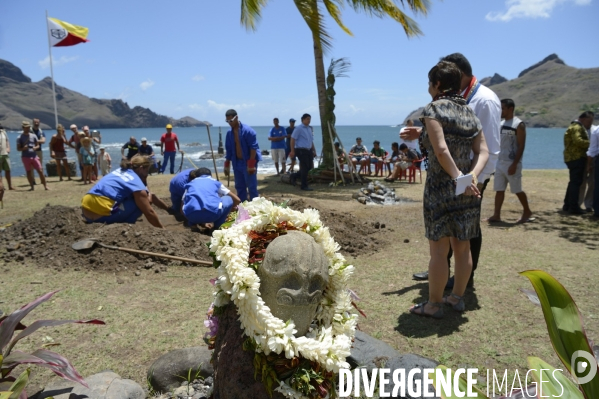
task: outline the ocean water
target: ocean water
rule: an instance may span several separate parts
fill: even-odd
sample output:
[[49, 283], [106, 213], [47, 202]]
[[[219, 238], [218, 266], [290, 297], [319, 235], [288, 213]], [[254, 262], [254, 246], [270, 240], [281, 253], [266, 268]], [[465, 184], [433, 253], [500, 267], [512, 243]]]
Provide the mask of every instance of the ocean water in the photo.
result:
[[[523, 161], [523, 169], [566, 169], [563, 160], [563, 138], [564, 128], [527, 128], [527, 138]], [[392, 142], [399, 141], [398, 132], [402, 126], [337, 126], [337, 131], [347, 152], [355, 142], [355, 137], [361, 137], [365, 145], [370, 149], [374, 140], [379, 140], [383, 148], [390, 152]], [[178, 136], [182, 149], [185, 153], [183, 168], [193, 168], [189, 158], [197, 167], [206, 167], [213, 169], [213, 160], [200, 160], [199, 156], [210, 150], [208, 135], [206, 127], [194, 127], [190, 128], [177, 128], [173, 130]], [[162, 128], [138, 128], [134, 129], [101, 129], [102, 143], [113, 159], [113, 170], [121, 159], [120, 148], [128, 141], [130, 136], [134, 136], [139, 140], [143, 137], [147, 138], [149, 144], [159, 144], [161, 135], [166, 131]], [[16, 142], [19, 132], [9, 132], [9, 137], [11, 144], [11, 152], [10, 157], [13, 176], [25, 176], [25, 171], [20, 158], [20, 153], [16, 151]], [[270, 150], [270, 143], [267, 138], [272, 126], [252, 126], [258, 135], [260, 148]], [[263, 162], [259, 163], [258, 174], [273, 174], [277, 171], [269, 155], [263, 155]], [[314, 126], [315, 146], [319, 155], [322, 149], [321, 126]], [[219, 127], [210, 127], [213, 149], [216, 153], [219, 141]], [[44, 164], [50, 160], [48, 144], [44, 144], [43, 148]], [[68, 149], [67, 154], [70, 160], [76, 160], [75, 150]], [[220, 127], [223, 145], [228, 127]], [[221, 171], [225, 159], [216, 159], [217, 168]], [[45, 131], [48, 143], [55, 131]], [[158, 159], [161, 159], [159, 146], [153, 146]], [[177, 154], [175, 171], [179, 168], [181, 157]], [[72, 134], [68, 131], [67, 138]]]

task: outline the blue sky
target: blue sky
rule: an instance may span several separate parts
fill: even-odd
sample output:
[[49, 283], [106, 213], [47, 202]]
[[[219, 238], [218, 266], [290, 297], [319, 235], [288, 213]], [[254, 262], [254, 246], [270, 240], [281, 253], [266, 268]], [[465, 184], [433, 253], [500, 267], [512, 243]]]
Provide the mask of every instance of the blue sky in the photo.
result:
[[[223, 126], [225, 109], [237, 108], [241, 120], [252, 125], [270, 125], [274, 116], [284, 121], [308, 111], [313, 115], [313, 124], [319, 124], [311, 35], [291, 0], [269, 1], [257, 32], [248, 32], [240, 24], [240, 2], [233, 0], [180, 0], [152, 2], [136, 0], [71, 1], [15, 0], [0, 2], [0, 57], [13, 63], [35, 82], [50, 76], [45, 10], [51, 17], [90, 28], [89, 43], [52, 49], [55, 79], [58, 84], [94, 98], [120, 98], [130, 105], [147, 107], [158, 113], [178, 118], [188, 116]], [[555, 52], [569, 65], [579, 68], [598, 67], [599, 0], [431, 0], [430, 13], [425, 17], [416, 17], [424, 36], [407, 40], [400, 25], [388, 19], [371, 18], [346, 7], [342, 18], [355, 36], [348, 36], [331, 21], [327, 24], [334, 39], [334, 49], [325, 56], [325, 68], [332, 58], [348, 57], [353, 65], [348, 78], [338, 79], [335, 86], [337, 123], [341, 125], [380, 125], [401, 123], [409, 112], [428, 102], [427, 73], [440, 57], [455, 52], [462, 52], [470, 60], [475, 75], [480, 78], [498, 73], [512, 80], [522, 70]]]

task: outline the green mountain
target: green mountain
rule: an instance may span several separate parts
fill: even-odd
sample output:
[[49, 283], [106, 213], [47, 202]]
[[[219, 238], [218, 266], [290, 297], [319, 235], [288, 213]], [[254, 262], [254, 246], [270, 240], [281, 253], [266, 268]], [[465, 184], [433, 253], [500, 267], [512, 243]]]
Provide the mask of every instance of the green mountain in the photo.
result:
[[[492, 77], [481, 79], [482, 83], [486, 85], [497, 94], [500, 99], [507, 98], [514, 99], [516, 106], [516, 113], [529, 127], [566, 127], [584, 111], [590, 110], [596, 113], [596, 120], [599, 115], [599, 68], [593, 68], [581, 69], [568, 66], [556, 54], [552, 54], [534, 65], [523, 70], [516, 79], [508, 80], [497, 74]], [[412, 112], [406, 119], [412, 119], [417, 120], [422, 110], [420, 108]]]
[[[68, 131], [68, 126], [73, 123], [79, 126], [89, 125], [92, 129], [111, 128], [132, 128], [163, 127], [169, 123], [177, 127], [203, 126], [212, 124], [200, 121], [189, 116], [177, 119], [157, 114], [149, 109], [138, 106], [131, 108], [126, 102], [116, 99], [101, 99], [91, 98], [56, 84], [58, 120]], [[20, 68], [7, 61], [0, 59], [0, 125], [9, 130], [20, 130], [22, 121], [34, 118], [39, 118], [43, 129], [54, 129], [54, 109], [52, 97], [52, 82], [49, 76], [38, 82], [32, 82], [30, 78], [23, 74]]]

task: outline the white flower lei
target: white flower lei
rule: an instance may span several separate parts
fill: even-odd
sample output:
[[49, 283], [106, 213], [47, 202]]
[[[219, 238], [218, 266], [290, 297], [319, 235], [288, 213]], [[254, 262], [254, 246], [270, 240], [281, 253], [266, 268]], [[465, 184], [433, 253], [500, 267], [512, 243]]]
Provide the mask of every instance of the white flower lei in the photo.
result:
[[[212, 236], [210, 249], [221, 263], [217, 270], [219, 276], [215, 282], [214, 306], [223, 306], [232, 300], [237, 307], [241, 324], [245, 334], [255, 340], [257, 351], [267, 355], [272, 352], [279, 354], [284, 351], [287, 359], [297, 356], [320, 363], [327, 371], [337, 373], [343, 368], [349, 368], [346, 358], [350, 353], [358, 316], [351, 312], [352, 307], [350, 295], [347, 288], [347, 282], [354, 269], [338, 251], [339, 246], [330, 235], [328, 228], [322, 226], [318, 211], [311, 209], [306, 209], [302, 212], [278, 206], [263, 198], [256, 198], [251, 202], [247, 202], [242, 205], [249, 214], [249, 218], [235, 224], [228, 229], [215, 231]], [[305, 337], [295, 337], [296, 330], [293, 321], [286, 322], [274, 316], [262, 299], [259, 291], [260, 280], [255, 270], [248, 262], [251, 240], [248, 235], [252, 231], [261, 232], [266, 225], [279, 223], [288, 221], [298, 228], [307, 224], [306, 232], [322, 247], [329, 262], [329, 280], [314, 321], [315, 326]], [[277, 390], [290, 398], [299, 399], [305, 397], [282, 380]]]

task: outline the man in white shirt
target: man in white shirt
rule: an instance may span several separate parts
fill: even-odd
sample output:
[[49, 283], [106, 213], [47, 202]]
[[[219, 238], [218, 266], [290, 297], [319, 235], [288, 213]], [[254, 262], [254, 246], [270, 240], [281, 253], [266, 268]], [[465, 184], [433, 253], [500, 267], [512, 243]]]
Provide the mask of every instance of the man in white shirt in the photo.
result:
[[[408, 148], [414, 149], [417, 153], [421, 152], [419, 144], [419, 140], [416, 139], [412, 140], [404, 140], [400, 138], [401, 142], [401, 143], [398, 144], [406, 144]], [[406, 129], [414, 126], [414, 122], [411, 118], [406, 121], [405, 127], [401, 128], [399, 133], [401, 138], [402, 131], [403, 133]]]
[[[584, 206], [586, 212], [592, 212], [595, 206], [593, 206], [594, 198], [594, 190], [596, 169], [593, 164], [594, 161], [593, 156], [588, 155], [591, 151], [591, 145], [589, 145], [589, 150], [587, 151], [587, 168], [585, 172], [584, 177], [579, 193], [579, 206], [585, 205]], [[592, 133], [599, 134], [599, 125], [592, 125], [588, 130], [589, 138], [590, 142], [592, 142]]]
[[594, 217], [599, 219], [599, 125], [592, 125], [590, 129], [590, 143], [589, 148], [587, 152], [588, 160], [587, 164], [589, 169], [594, 168], [594, 177], [593, 200], [592, 205], [594, 212]]
[[[491, 90], [478, 82], [472, 72], [472, 68], [468, 60], [460, 53], [455, 53], [440, 59], [456, 64], [462, 73], [461, 93], [480, 121], [489, 152], [488, 162], [478, 178], [478, 186], [481, 196], [481, 204], [483, 194], [492, 174], [494, 173], [500, 150], [501, 108], [501, 104], [496, 94]], [[473, 287], [473, 276], [477, 266], [482, 244], [482, 235], [470, 240], [470, 246], [472, 258], [472, 275], [468, 283], [468, 287]], [[414, 139], [419, 137], [422, 128], [410, 128], [400, 135], [401, 139]], [[428, 280], [428, 271], [412, 275], [417, 280]], [[446, 288], [453, 288], [453, 280], [452, 276], [448, 282]], [[448, 255], [448, 262], [452, 255], [451, 249]]]

